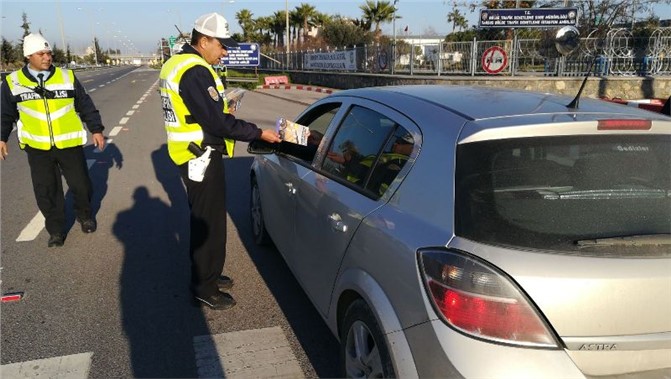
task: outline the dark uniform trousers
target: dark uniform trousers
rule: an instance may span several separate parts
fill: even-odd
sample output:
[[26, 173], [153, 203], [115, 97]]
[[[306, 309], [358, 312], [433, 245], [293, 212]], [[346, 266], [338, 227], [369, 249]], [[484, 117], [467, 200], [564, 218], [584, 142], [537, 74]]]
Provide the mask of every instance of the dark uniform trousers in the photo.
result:
[[190, 209], [190, 233], [191, 277], [191, 290], [195, 296], [209, 296], [214, 294], [218, 291], [217, 280], [222, 273], [226, 255], [227, 227], [226, 197], [225, 190], [225, 175], [222, 154], [215, 150], [210, 153], [210, 162], [207, 168], [202, 182], [191, 181], [188, 177], [188, 162], [179, 166], [180, 173], [186, 188]]
[[79, 146], [70, 148], [60, 149], [54, 147], [48, 151], [35, 149], [27, 145], [25, 149], [28, 158], [36, 201], [39, 209], [45, 218], [45, 227], [48, 233], [52, 234], [59, 233], [64, 233], [65, 223], [65, 203], [61, 172], [65, 178], [69, 189], [74, 195], [74, 206], [76, 217], [83, 219], [91, 218], [91, 210], [92, 184], [89, 176], [83, 148]]

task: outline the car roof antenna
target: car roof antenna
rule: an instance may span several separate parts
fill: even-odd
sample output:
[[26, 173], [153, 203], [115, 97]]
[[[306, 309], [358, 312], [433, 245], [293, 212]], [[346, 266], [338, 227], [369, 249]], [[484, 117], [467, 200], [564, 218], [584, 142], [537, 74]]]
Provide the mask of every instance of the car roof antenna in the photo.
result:
[[579, 103], [580, 97], [583, 91], [587, 81], [592, 71], [593, 66], [596, 59], [596, 55], [592, 61], [591, 61], [586, 74], [584, 78], [577, 94], [573, 100], [567, 105], [567, 108], [572, 109], [578, 109], [579, 107]]

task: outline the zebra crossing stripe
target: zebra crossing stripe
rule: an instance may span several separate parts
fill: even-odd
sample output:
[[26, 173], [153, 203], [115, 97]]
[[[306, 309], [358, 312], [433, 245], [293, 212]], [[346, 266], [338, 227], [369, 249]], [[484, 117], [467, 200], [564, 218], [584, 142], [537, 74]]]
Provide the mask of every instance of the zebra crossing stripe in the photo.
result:
[[0, 377], [5, 378], [48, 378], [87, 379], [90, 371], [92, 356], [92, 352], [78, 354], [16, 363], [0, 365]]
[[280, 327], [272, 327], [260, 329], [246, 330], [221, 334], [200, 336], [194, 337], [194, 348], [199, 379], [216, 377], [230, 379], [241, 378], [304, 378], [303, 372], [297, 360], [292, 351], [288, 341]]

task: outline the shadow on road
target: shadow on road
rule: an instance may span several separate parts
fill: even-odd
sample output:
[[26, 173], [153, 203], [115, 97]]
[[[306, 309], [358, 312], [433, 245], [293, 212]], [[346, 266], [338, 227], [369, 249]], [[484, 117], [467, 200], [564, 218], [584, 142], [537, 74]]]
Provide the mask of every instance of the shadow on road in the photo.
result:
[[[165, 378], [170, 377], [198, 377], [197, 361], [194, 350], [194, 336], [210, 335], [203, 311], [194, 305], [189, 291], [190, 267], [188, 252], [188, 209], [187, 200], [177, 170], [169, 159], [166, 145], [151, 153], [156, 176], [169, 196], [171, 204], [167, 204], [158, 197], [152, 197], [145, 186], [134, 189], [132, 207], [119, 213], [113, 227], [113, 234], [123, 243], [125, 256], [120, 281], [120, 296], [123, 326], [129, 345], [133, 377]], [[223, 376], [220, 362], [209, 362], [208, 373]]]
[[253, 157], [240, 157], [225, 160], [227, 191], [227, 206], [229, 215], [239, 231], [240, 238], [260, 274], [281, 308], [304, 351], [318, 376], [332, 378], [341, 376], [338, 366], [339, 344], [318, 313], [294, 277], [281, 256], [273, 247], [260, 247], [255, 244], [251, 233], [249, 205], [250, 191], [249, 172]]
[[[95, 162], [89, 169], [89, 174], [93, 188], [93, 192], [91, 202], [92, 215], [95, 217], [101, 207], [102, 201], [107, 194], [108, 186], [109, 170], [115, 167], [120, 171], [123, 166], [123, 156], [116, 144], [112, 143], [106, 145], [103, 151], [99, 152], [95, 146], [91, 144], [84, 147], [84, 153], [87, 160], [95, 160]], [[72, 192], [68, 190], [65, 196], [66, 230], [70, 230], [75, 222], [75, 214], [73, 208], [74, 200]]]

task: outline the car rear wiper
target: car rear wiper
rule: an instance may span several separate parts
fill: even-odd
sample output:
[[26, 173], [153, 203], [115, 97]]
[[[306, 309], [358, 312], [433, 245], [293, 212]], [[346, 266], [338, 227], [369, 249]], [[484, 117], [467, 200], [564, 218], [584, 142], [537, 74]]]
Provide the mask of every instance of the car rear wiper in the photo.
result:
[[671, 234], [651, 234], [649, 235], [633, 235], [614, 237], [579, 240], [574, 242], [579, 246], [577, 247], [611, 246], [633, 246], [656, 245], [671, 245]]

